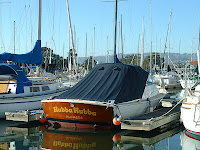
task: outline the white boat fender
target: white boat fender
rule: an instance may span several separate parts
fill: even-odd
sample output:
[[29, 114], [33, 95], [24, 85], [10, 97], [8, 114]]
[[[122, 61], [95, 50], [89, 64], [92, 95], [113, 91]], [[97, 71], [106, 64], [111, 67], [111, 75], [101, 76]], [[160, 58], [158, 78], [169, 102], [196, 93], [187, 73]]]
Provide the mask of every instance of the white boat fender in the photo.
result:
[[121, 122], [124, 120], [122, 116], [120, 116], [116, 119]]

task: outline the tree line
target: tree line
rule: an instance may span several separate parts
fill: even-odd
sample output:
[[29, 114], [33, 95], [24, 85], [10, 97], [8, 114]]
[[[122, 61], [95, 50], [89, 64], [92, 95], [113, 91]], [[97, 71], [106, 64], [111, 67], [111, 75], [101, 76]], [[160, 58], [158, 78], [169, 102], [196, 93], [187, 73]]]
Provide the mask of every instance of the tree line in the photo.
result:
[[[68, 57], [65, 59], [63, 59], [63, 57], [54, 53], [52, 49], [46, 47], [42, 47], [43, 62], [42, 63], [43, 68], [45, 68], [47, 72], [52, 72], [56, 70], [67, 70], [68, 68]], [[164, 67], [164, 63], [165, 63], [164, 57], [160, 57], [160, 55], [161, 54], [153, 52], [151, 56], [151, 63], [152, 69], [160, 69]], [[131, 54], [123, 58], [119, 59], [122, 63], [127, 64], [137, 65], [140, 66], [141, 55]], [[78, 64], [78, 66], [86, 70], [90, 71], [92, 68], [92, 63], [93, 59], [91, 55], [89, 58], [85, 60], [82, 64]], [[150, 70], [150, 55], [144, 58], [143, 64], [142, 68], [143, 68], [146, 70]], [[69, 55], [67, 55], [71, 57], [70, 61], [71, 60], [72, 60], [73, 53], [72, 55], [72, 49], [69, 50]], [[95, 59], [93, 64], [96, 65], [97, 63], [97, 62]], [[71, 61], [71, 64], [73, 64], [73, 61]], [[51, 54], [51, 58], [50, 57], [50, 52]], [[51, 60], [51, 62], [50, 63], [50, 58]], [[75, 54], [76, 56], [78, 55], [76, 54]], [[63, 62], [64, 60], [64, 64]]]

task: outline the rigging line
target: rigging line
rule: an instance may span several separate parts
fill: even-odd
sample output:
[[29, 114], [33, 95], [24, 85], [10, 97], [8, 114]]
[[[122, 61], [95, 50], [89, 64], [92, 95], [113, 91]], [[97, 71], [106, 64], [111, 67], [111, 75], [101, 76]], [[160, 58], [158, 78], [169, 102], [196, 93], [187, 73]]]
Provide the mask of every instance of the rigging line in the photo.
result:
[[[10, 26], [9, 24], [10, 28], [12, 24], [11, 21], [11, 5], [9, 5], [9, 18]], [[12, 33], [10, 32], [9, 31], [10, 35], [10, 40], [9, 41], [11, 41], [12, 38]], [[10, 45], [9, 50], [11, 46], [11, 42], [8, 43], [10, 43]], [[4, 50], [5, 52], [5, 49]]]
[[[56, 49], [56, 45], [54, 40], [52, 36], [52, 39], [51, 39], [53, 42], [55, 48], [53, 52], [55, 54]], [[53, 47], [52, 48], [53, 50]]]
[[[3, 40], [3, 35], [2, 34], [3, 32], [2, 32], [2, 29], [1, 29], [1, 32], [0, 32], [0, 37], [1, 37], [0, 42], [2, 42], [2, 47], [0, 47], [0, 50], [1, 48], [4, 48], [4, 52], [5, 52], [5, 45]], [[11, 2], [0, 2], [0, 5], [5, 3], [11, 3]], [[0, 25], [0, 28], [2, 28], [2, 26]], [[0, 15], [3, 16], [1, 15], [2, 13], [0, 12]], [[2, 19], [2, 17], [0, 17], [0, 19]], [[1, 7], [1, 6], [0, 6]], [[1, 11], [1, 10], [0, 11]], [[1, 22], [1, 21], [0, 21]], [[1, 45], [1, 44], [0, 45]]]
[[[134, 41], [133, 38], [134, 40], [134, 35], [136, 37], [134, 33], [133, 30], [134, 29], [133, 24], [133, 20], [132, 19], [128, 19], [129, 23], [129, 29], [130, 27], [129, 31], [131, 32], [128, 32], [128, 34], [129, 38], [127, 38], [131, 40], [127, 40], [128, 42], [126, 45], [129, 47], [129, 51], [133, 51], [131, 50], [131, 46], [130, 46], [131, 44], [133, 48], [134, 46], [135, 48], [136, 44], [135, 42], [131, 43], [130, 42], [130, 41]], [[132, 5], [131, 6], [129, 2], [128, 7], [129, 5], [128, 10], [128, 14], [129, 18], [133, 18], [132, 13], [132, 8], [133, 10]]]
[[[50, 5], [48, 5], [49, 9], [47, 9], [48, 13], [48, 17], [49, 21], [48, 19], [50, 27], [49, 29], [50, 29], [49, 33], [50, 31], [51, 36], [49, 40], [51, 44], [51, 41], [54, 37], [55, 33], [55, 29], [54, 25], [55, 19], [55, 0], [54, 0], [52, 1], [51, 2], [51, 8], [50, 8]], [[51, 9], [52, 7], [53, 9], [54, 10], [52, 11], [49, 10], [53, 10]], [[50, 14], [52, 15], [49, 15]]]
[[199, 29], [199, 38], [198, 49], [199, 51], [200, 45], [200, 27]]
[[[23, 21], [21, 21], [23, 17], [24, 19], [23, 15], [25, 11], [25, 6], [24, 8], [21, 12], [21, 14], [20, 14], [18, 19], [15, 20], [20, 20], [19, 23], [21, 23]], [[13, 38], [11, 38], [11, 42], [10, 41], [9, 49], [12, 49], [10, 48], [12, 44], [10, 43], [15, 42], [13, 40]], [[23, 24], [19, 24], [19, 28], [20, 27], [22, 27], [22, 25]], [[22, 33], [22, 28], [21, 29], [20, 33]], [[18, 27], [16, 27], [16, 32], [18, 28]], [[17, 38], [16, 40], [20, 39], [21, 38]], [[23, 22], [23, 23], [24, 23], [25, 22]]]
[[53, 35], [54, 37], [54, 32], [55, 32], [54, 28], [55, 18], [55, 9], [56, 5], [55, 4], [55, 0], [54, 1], [54, 5], [53, 18]]
[[[62, 22], [61, 24], [61, 11], [62, 9], [60, 7], [59, 11], [60, 9], [59, 16], [59, 23], [60, 21], [59, 26], [59, 52], [57, 52], [61, 54], [62, 52], [61, 47], [60, 49], [61, 41], [61, 37], [60, 39], [61, 35], [61, 30], [60, 30]], [[64, 59], [64, 54], [63, 57]]]
[[[26, 13], [26, 4], [22, 12], [22, 14], [19, 16], [20, 17], [18, 26], [16, 26], [16, 31], [19, 31], [19, 33], [22, 33], [24, 31], [22, 30], [23, 25], [25, 23], [25, 21], [22, 22], [22, 18], [24, 19], [23, 15]], [[19, 42], [19, 45], [20, 45], [20, 42]], [[20, 29], [18, 30], [18, 28]], [[18, 38], [16, 40], [17, 40]], [[20, 28], [19, 27], [20, 27]], [[21, 34], [20, 34], [21, 35]], [[19, 37], [20, 37], [20, 36]], [[17, 43], [17, 42], [16, 42]], [[20, 46], [19, 47], [20, 47]]]
[[29, 1], [29, 5], [30, 15], [30, 25], [31, 35], [30, 39], [31, 37], [30, 41], [31, 39], [31, 45], [30, 43], [32, 49], [33, 43], [33, 37], [32, 33], [33, 29], [32, 20], [32, 10], [30, 6], [30, 2]]
[[[51, 2], [48, 2], [45, 7], [46, 8], [44, 8], [47, 15], [46, 16], [47, 21], [46, 21], [49, 26], [48, 30], [49, 28], [49, 32], [47, 29], [47, 33], [48, 31], [51, 35], [52, 29], [52, 22], [51, 24], [52, 18], [52, 14], [51, 16], [52, 10], [51, 12], [52, 8], [51, 10], [52, 7]], [[51, 42], [51, 38], [53, 37], [49, 37], [48, 39], [50, 44]]]
[[165, 51], [167, 47], [166, 45], [167, 43], [168, 36], [170, 23], [168, 23], [167, 35], [166, 38], [164, 48], [164, 54], [165, 56]]
[[25, 4], [25, 12], [26, 10], [25, 14], [25, 18], [26, 22], [25, 20], [26, 24], [26, 51], [27, 49], [27, 40], [28, 36], [27, 31], [27, 8]]
[[196, 22], [195, 26], [196, 26], [194, 29], [193, 34], [193, 38], [194, 38], [196, 33], [195, 29], [198, 25], [198, 20], [200, 13], [200, 7], [199, 7], [197, 15]]

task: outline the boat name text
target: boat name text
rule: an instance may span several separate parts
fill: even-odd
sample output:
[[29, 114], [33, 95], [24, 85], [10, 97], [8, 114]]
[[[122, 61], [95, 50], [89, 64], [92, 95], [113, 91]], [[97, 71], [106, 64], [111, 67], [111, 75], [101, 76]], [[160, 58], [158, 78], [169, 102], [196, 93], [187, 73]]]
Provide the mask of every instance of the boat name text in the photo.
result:
[[93, 112], [88, 109], [84, 109], [86, 108], [82, 109], [82, 110], [77, 107], [72, 107], [74, 108], [69, 109], [65, 107], [59, 107], [61, 108], [55, 107], [53, 107], [55, 113], [66, 112], [67, 113], [82, 114], [96, 116], [97, 115], [96, 112]]
[[64, 148], [71, 147], [73, 149], [81, 149], [79, 148], [84, 149], [91, 149], [92, 147], [92, 149], [96, 147], [96, 143], [94, 142], [90, 144], [91, 143], [68, 143], [60, 141], [55, 141], [54, 139], [53, 146], [66, 147]]

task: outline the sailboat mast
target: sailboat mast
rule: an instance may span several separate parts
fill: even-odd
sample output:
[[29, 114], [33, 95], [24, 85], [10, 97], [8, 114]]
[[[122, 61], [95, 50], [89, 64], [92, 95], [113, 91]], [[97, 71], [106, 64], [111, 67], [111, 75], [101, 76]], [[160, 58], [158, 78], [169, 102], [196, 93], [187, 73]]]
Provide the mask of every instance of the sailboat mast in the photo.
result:
[[[120, 45], [120, 30], [118, 30], [118, 51], [117, 55], [119, 56], [119, 55], [120, 51], [119, 53]], [[118, 29], [120, 29], [120, 23], [121, 25], [120, 21], [119, 24]]]
[[198, 66], [198, 70], [200, 73], [200, 58], [199, 54], [200, 42], [200, 28], [199, 30], [199, 40], [197, 54]]
[[14, 22], [14, 55], [15, 53], [15, 20]]
[[180, 38], [179, 45], [179, 62], [178, 60], [179, 64], [180, 66], [180, 50], [181, 44], [181, 40]]
[[114, 37], [114, 63], [116, 63], [116, 43], [117, 29], [117, 1], [119, 0], [115, 0], [115, 24]]
[[87, 71], [86, 67], [87, 63], [86, 64], [87, 60], [87, 31], [86, 33], [86, 45], [85, 49], [86, 47], [85, 52], [85, 62], [84, 67], [86, 71], [85, 72], [86, 75]]
[[38, 40], [41, 40], [41, 11], [42, 5], [41, 7], [42, 3], [42, 0], [38, 0], [38, 7], [39, 5], [38, 14]]
[[123, 38], [122, 25], [122, 14], [121, 17], [121, 41], [122, 55], [122, 60], [124, 57], [124, 45]]
[[94, 29], [94, 36], [93, 45], [92, 58], [92, 69], [94, 66], [94, 58], [95, 46], [95, 26]]
[[193, 41], [192, 39], [191, 49], [192, 53], [191, 51], [191, 63], [193, 60]]
[[157, 56], [156, 52], [157, 54], [157, 36], [156, 34], [156, 38], [155, 49], [155, 70], [156, 68], [157, 62], [156, 58]]
[[[42, 3], [42, 0], [38, 0], [38, 41], [40, 41], [40, 48], [41, 46], [41, 11], [42, 5], [41, 7]], [[39, 76], [40, 74], [40, 69], [39, 68], [41, 67], [37, 66], [36, 69], [36, 75]]]
[[144, 16], [142, 19], [142, 35], [141, 48], [141, 56], [140, 67], [143, 67], [143, 63], [144, 51], [144, 28], [143, 30], [144, 26], [143, 28], [144, 24]]
[[[69, 8], [68, 0], [66, 0], [67, 9], [68, 15], [69, 25], [71, 38], [72, 46], [73, 62], [73, 65], [76, 65], [75, 58], [75, 53], [74, 44], [73, 35], [71, 23], [70, 13]], [[75, 66], [74, 70], [76, 68]]]
[[168, 58], [168, 66], [169, 64], [169, 60], [170, 48], [170, 41], [171, 29], [171, 19], [172, 11], [170, 14], [170, 22], [169, 35], [169, 45]]
[[140, 39], [140, 33], [139, 35], [138, 41], [137, 54], [137, 64], [139, 67], [139, 51]]
[[161, 50], [161, 37], [160, 40], [160, 68], [162, 72], [162, 63]]
[[63, 72], [65, 67], [64, 54], [64, 42], [63, 44]]
[[150, 75], [152, 71], [152, 22], [151, 9], [151, 2], [150, 5]]

